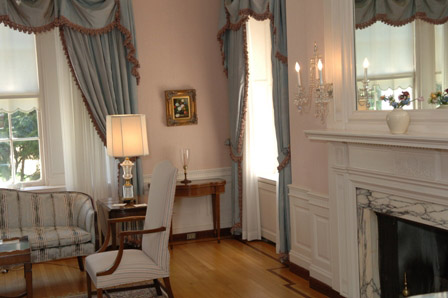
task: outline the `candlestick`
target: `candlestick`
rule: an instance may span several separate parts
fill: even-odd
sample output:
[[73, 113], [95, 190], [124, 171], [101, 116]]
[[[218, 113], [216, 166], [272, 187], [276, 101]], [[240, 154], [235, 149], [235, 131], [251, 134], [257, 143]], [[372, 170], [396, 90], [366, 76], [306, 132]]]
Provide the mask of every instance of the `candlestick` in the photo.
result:
[[369, 62], [367, 58], [365, 58], [363, 63], [364, 71], [364, 80], [367, 81], [368, 79], [367, 73], [369, 65]]
[[296, 62], [295, 67], [296, 73], [297, 71], [298, 81], [298, 85], [300, 88], [301, 84], [301, 80], [300, 65], [299, 66], [298, 62]]
[[187, 170], [190, 158], [190, 150], [186, 148], [182, 148], [180, 152], [181, 158], [181, 162], [183, 166], [184, 172], [184, 180], [180, 182], [187, 184], [191, 182], [191, 180], [188, 180], [187, 177]]
[[321, 59], [319, 59], [318, 62], [318, 69], [319, 77], [320, 85], [323, 85], [323, 80], [322, 71], [323, 65]]

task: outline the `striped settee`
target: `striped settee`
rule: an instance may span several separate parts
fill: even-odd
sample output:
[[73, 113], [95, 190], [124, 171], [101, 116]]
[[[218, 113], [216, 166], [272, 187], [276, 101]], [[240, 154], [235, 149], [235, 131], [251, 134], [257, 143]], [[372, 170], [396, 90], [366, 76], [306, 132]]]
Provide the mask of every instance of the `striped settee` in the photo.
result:
[[0, 189], [0, 239], [28, 236], [31, 248], [31, 257], [33, 263], [77, 256], [82, 271], [82, 257], [95, 252], [95, 213], [91, 197], [85, 193], [62, 191], [64, 192], [38, 193], [8, 189]]

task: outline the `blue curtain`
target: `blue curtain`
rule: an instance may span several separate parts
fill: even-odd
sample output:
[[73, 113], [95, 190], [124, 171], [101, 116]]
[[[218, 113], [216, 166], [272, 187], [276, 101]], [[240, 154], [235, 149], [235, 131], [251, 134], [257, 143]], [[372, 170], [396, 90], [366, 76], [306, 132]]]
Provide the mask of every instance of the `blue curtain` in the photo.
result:
[[271, 19], [273, 87], [273, 97], [276, 131], [279, 155], [278, 210], [280, 249], [280, 253], [287, 253], [290, 249], [290, 232], [289, 209], [288, 186], [291, 182], [289, 112], [287, 54], [286, 17], [286, 5], [285, 0], [237, 0], [229, 1], [223, 0], [221, 4], [218, 39], [220, 43], [224, 69], [228, 77], [230, 137], [229, 145], [232, 162], [232, 194], [234, 231], [238, 232], [241, 227], [242, 201], [242, 172], [241, 167], [245, 120], [248, 84], [248, 60], [246, 34], [246, 23], [249, 16], [259, 20]]
[[290, 251], [291, 244], [290, 241], [290, 211], [288, 191], [288, 185], [292, 184], [291, 166], [290, 159], [291, 155], [290, 150], [290, 133], [288, 79], [287, 50], [286, 10], [286, 5], [285, 0], [273, 2], [274, 26], [276, 33], [273, 32], [273, 27], [271, 27], [272, 48], [271, 58], [272, 62], [273, 82], [273, 90], [274, 118], [276, 130], [278, 153], [279, 171], [278, 192], [278, 201], [279, 245], [281, 253], [286, 253]]
[[[74, 0], [70, 1], [62, 0], [21, 0], [20, 4], [13, 0], [0, 1], [0, 22], [15, 29], [29, 33], [39, 33], [59, 27], [61, 38], [70, 68], [78, 86], [82, 93], [84, 102], [94, 125], [101, 139], [105, 144], [106, 136], [106, 116], [113, 114], [137, 114], [137, 87], [139, 76], [138, 70], [139, 64], [137, 59], [132, 0]], [[141, 163], [137, 158], [136, 171], [134, 181], [135, 193], [143, 194], [143, 177]]]

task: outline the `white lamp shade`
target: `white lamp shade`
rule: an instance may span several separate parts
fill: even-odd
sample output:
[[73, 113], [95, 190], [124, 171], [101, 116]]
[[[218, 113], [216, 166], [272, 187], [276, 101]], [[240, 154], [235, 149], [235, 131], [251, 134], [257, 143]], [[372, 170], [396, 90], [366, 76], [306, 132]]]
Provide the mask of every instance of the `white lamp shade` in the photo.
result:
[[140, 156], [149, 154], [147, 137], [146, 120], [146, 116], [142, 114], [128, 114], [124, 115], [111, 115], [107, 116], [106, 121], [107, 151], [109, 156], [120, 157], [129, 157]]

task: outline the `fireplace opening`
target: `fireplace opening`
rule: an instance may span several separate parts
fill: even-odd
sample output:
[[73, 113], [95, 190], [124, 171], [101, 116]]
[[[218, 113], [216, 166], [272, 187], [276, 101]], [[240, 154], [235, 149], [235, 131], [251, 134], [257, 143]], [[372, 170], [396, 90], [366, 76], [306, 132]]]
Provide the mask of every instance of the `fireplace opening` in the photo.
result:
[[434, 227], [394, 217], [379, 213], [376, 213], [378, 221], [379, 274], [380, 276], [381, 297], [403, 297], [403, 291], [405, 287], [405, 273], [406, 277], [408, 294], [413, 295], [448, 291], [448, 231]]

